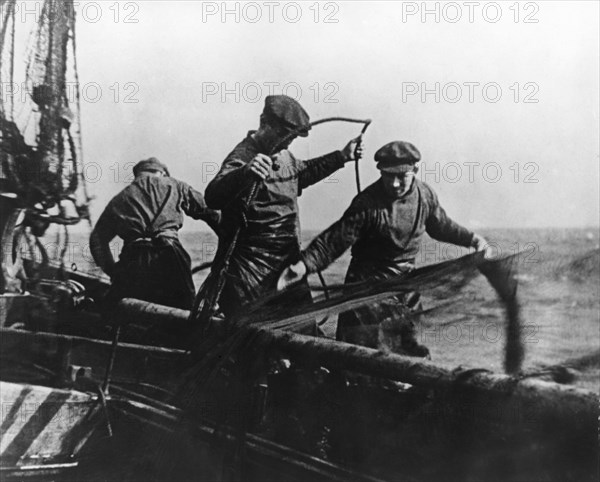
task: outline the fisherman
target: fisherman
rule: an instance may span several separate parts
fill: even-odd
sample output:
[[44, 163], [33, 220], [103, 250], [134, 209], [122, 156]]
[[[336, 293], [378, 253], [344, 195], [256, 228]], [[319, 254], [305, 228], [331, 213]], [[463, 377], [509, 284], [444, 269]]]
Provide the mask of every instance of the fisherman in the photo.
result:
[[[134, 181], [110, 201], [97, 222], [90, 238], [91, 253], [96, 263], [113, 281], [107, 300], [113, 303], [124, 297], [131, 297], [168, 306], [184, 309], [191, 309], [195, 295], [190, 257], [179, 241], [178, 230], [183, 226], [183, 213], [195, 219], [202, 219], [217, 233], [221, 213], [207, 207], [203, 195], [187, 184], [171, 177], [166, 166], [153, 157], [137, 163], [133, 168]], [[109, 244], [116, 235], [123, 239], [124, 246], [117, 263], [113, 258]]]
[[[301, 260], [287, 268], [281, 276], [277, 287], [282, 289], [303, 279], [306, 275], [325, 269], [352, 245], [352, 258], [345, 280], [346, 284], [369, 280], [383, 280], [394, 276], [403, 275], [413, 270], [420, 243], [425, 233], [437, 240], [482, 250], [487, 246], [485, 239], [452, 221], [441, 206], [433, 189], [425, 183], [415, 178], [421, 156], [416, 147], [408, 142], [396, 141], [385, 145], [376, 152], [375, 158], [381, 177], [354, 198], [349, 208], [339, 220], [315, 238], [301, 254]], [[340, 314], [336, 336], [338, 340], [379, 348], [381, 343], [380, 320], [398, 319], [397, 331], [401, 336], [401, 343], [393, 351], [415, 356], [428, 356], [430, 350], [416, 342], [412, 312], [420, 310], [419, 293], [412, 292], [388, 302], [361, 308]]]
[[[341, 150], [310, 160], [298, 160], [286, 149], [297, 136], [306, 137], [311, 127], [308, 114], [295, 99], [283, 95], [266, 96], [258, 130], [249, 132], [246, 138], [237, 145], [224, 161], [219, 172], [206, 188], [205, 195], [208, 206], [223, 211], [223, 231], [213, 267], [215, 277], [225, 276], [225, 283], [218, 303], [222, 312], [227, 316], [237, 313], [243, 304], [254, 300], [270, 290], [275, 290], [279, 275], [288, 264], [298, 259], [300, 250], [298, 208], [297, 199], [304, 189], [323, 179], [361, 155], [362, 149], [358, 138], [352, 140]], [[226, 256], [232, 242], [236, 243], [224, 273], [218, 273], [219, 267]], [[301, 295], [301, 301], [312, 300], [307, 283]], [[236, 240], [234, 234], [238, 229], [239, 234]]]

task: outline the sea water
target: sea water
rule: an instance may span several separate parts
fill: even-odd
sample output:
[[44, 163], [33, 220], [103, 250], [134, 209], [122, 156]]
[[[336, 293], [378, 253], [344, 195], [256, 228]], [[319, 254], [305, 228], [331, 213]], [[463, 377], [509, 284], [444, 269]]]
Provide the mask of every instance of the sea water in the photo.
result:
[[[567, 364], [579, 370], [577, 385], [600, 392], [600, 256], [598, 228], [585, 229], [523, 229], [481, 230], [489, 242], [496, 257], [518, 253], [518, 294], [522, 310], [522, 341], [526, 352], [524, 367], [531, 369], [546, 365]], [[494, 371], [502, 371], [505, 338], [505, 317], [495, 292], [483, 276], [479, 276], [464, 289], [447, 300], [435, 299], [436, 293], [422, 293], [426, 309], [449, 300], [449, 304], [423, 315], [418, 327], [418, 341], [430, 349], [433, 361], [449, 368], [460, 366], [484, 368]], [[67, 268], [103, 275], [91, 259], [87, 234], [79, 233], [70, 236], [68, 241], [59, 233], [50, 233], [42, 240], [51, 259], [58, 259], [63, 251]], [[191, 255], [193, 267], [211, 261], [217, 249], [217, 239], [212, 232], [181, 232], [182, 243]], [[426, 237], [421, 244], [421, 250], [416, 260], [417, 267], [454, 259], [468, 253], [469, 249], [443, 244]], [[342, 284], [351, 254], [347, 252], [323, 272], [326, 284]], [[209, 273], [207, 269], [193, 276], [197, 289]], [[327, 335], [334, 336], [336, 322], [334, 318], [324, 324]], [[319, 232], [303, 232], [304, 247]], [[123, 243], [117, 239], [110, 245], [117, 257]], [[310, 276], [309, 283], [317, 288], [320, 284], [317, 276]]]

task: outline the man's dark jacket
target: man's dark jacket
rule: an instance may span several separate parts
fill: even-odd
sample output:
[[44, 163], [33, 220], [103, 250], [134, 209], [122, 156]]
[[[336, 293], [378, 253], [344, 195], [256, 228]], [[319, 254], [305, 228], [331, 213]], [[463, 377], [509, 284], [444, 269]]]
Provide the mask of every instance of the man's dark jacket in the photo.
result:
[[[259, 181], [243, 168], [258, 154], [269, 154], [265, 148], [255, 140], [251, 131], [225, 159], [218, 174], [208, 185], [205, 192], [206, 201], [209, 207], [221, 210], [223, 234], [220, 238], [216, 261], [224, 257], [236, 227], [241, 226], [240, 234], [226, 273], [226, 281], [219, 303], [221, 310], [227, 315], [236, 313], [243, 304], [255, 300], [263, 294], [275, 288], [279, 275], [291, 260], [298, 259], [300, 247], [297, 199], [305, 188], [325, 178], [344, 165], [344, 158], [340, 150], [312, 160], [298, 160], [286, 149], [270, 157], [280, 169], [272, 171], [265, 181]], [[246, 202], [255, 182], [257, 186], [256, 195], [246, 207]]]
[[[393, 199], [386, 195], [380, 178], [356, 196], [342, 218], [314, 239], [301, 255], [309, 274], [326, 268], [352, 245], [352, 259], [346, 275], [346, 283], [370, 280], [380, 280], [403, 274], [414, 267], [415, 259], [425, 233], [437, 240], [467, 247], [471, 245], [473, 233], [451, 220], [441, 206], [435, 193], [427, 184], [415, 179], [409, 192], [400, 199]], [[382, 317], [390, 314], [387, 306], [373, 306], [340, 315], [338, 326], [338, 340], [353, 341], [349, 331], [360, 325], [377, 324]]]
[[[208, 208], [202, 195], [185, 183], [170, 177], [161, 177], [142, 174], [110, 201], [95, 226], [92, 238], [108, 243], [117, 235], [124, 241], [124, 247], [111, 274], [112, 282], [109, 300], [113, 302], [125, 297], [132, 297], [160, 304], [191, 310], [195, 296], [190, 257], [179, 241], [178, 231], [183, 225], [184, 214], [196, 219], [203, 219], [216, 231], [221, 214]], [[100, 251], [95, 248], [92, 240], [92, 254], [100, 267], [108, 266], [106, 260], [101, 259]]]

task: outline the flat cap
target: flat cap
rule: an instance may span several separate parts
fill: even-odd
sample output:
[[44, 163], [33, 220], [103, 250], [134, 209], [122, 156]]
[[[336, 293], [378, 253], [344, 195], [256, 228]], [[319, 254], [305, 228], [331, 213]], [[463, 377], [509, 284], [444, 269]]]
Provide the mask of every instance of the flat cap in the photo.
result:
[[375, 154], [374, 158], [377, 163], [377, 168], [381, 171], [393, 173], [401, 173], [414, 170], [414, 164], [420, 161], [421, 157], [420, 153], [416, 147], [410, 143], [402, 141], [393, 141], [380, 148]]
[[136, 177], [140, 172], [147, 171], [159, 171], [163, 172], [166, 176], [170, 176], [170, 174], [167, 167], [157, 159], [154, 157], [149, 158], [138, 162], [133, 168], [133, 173]]
[[296, 100], [288, 96], [282, 95], [270, 95], [266, 97], [263, 115], [268, 119], [276, 121], [289, 130], [297, 131], [298, 135], [306, 138], [311, 127], [308, 113], [304, 109]]

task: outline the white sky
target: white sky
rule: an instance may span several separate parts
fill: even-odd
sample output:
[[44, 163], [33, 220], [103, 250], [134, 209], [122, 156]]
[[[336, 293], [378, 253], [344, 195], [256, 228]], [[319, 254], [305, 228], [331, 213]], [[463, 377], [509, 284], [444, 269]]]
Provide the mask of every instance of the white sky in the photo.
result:
[[[365, 139], [366, 155], [361, 164], [363, 188], [378, 177], [372, 156], [379, 147], [392, 140], [410, 140], [420, 149], [428, 172], [419, 175], [434, 187], [450, 216], [469, 227], [538, 227], [599, 225], [599, 3], [595, 1], [475, 2], [470, 23], [468, 2], [288, 2], [228, 2], [228, 9], [240, 12], [222, 18], [223, 2], [171, 1], [81, 2], [78, 29], [79, 70], [82, 84], [90, 86], [83, 104], [84, 151], [86, 162], [103, 167], [102, 176], [89, 187], [97, 197], [93, 212], [96, 217], [109, 199], [126, 185], [124, 177], [133, 162], [154, 155], [169, 165], [172, 175], [203, 191], [216, 167], [249, 129], [255, 128], [271, 81], [277, 94], [289, 83], [288, 94], [297, 96], [294, 84], [301, 88], [301, 102], [313, 119], [339, 115], [374, 119]], [[304, 228], [324, 228], [339, 217], [355, 194], [353, 167], [349, 165], [332, 180], [306, 190], [299, 203]], [[296, 141], [290, 149], [300, 158], [313, 157], [341, 147], [361, 126], [338, 123], [315, 127], [309, 139]], [[439, 103], [434, 96], [408, 95], [409, 89], [434, 88], [439, 83]], [[234, 91], [238, 82], [239, 99], [232, 93], [221, 99], [222, 86]], [[432, 13], [422, 18], [423, 7], [439, 12], [439, 23]], [[187, 229], [204, 229], [203, 223], [186, 222]], [[99, 101], [93, 102], [97, 85], [103, 90]], [[115, 162], [119, 165], [120, 182], [115, 182]], [[123, 102], [127, 93], [139, 103]], [[459, 84], [463, 98], [454, 102]], [[467, 83], [474, 83], [472, 103]], [[493, 103], [497, 85], [502, 97]], [[219, 89], [215, 95], [206, 95], [209, 88]], [[327, 15], [338, 23], [324, 23]], [[118, 81], [119, 102], [114, 97]], [[452, 24], [459, 10], [463, 16]], [[260, 9], [261, 19], [252, 24]], [[485, 98], [482, 88], [489, 83]], [[87, 177], [97, 176], [92, 168]], [[292, 24], [299, 11], [302, 17]]]

